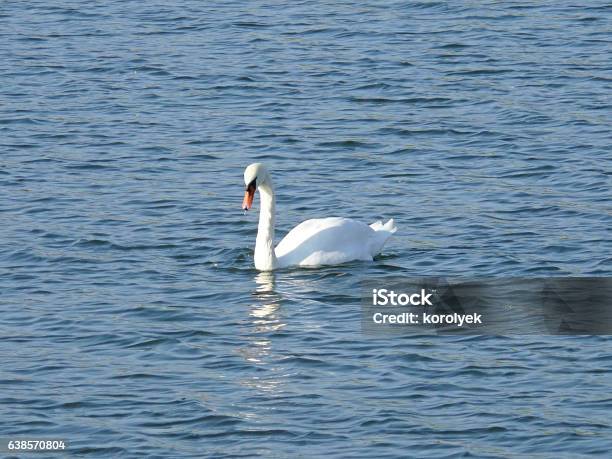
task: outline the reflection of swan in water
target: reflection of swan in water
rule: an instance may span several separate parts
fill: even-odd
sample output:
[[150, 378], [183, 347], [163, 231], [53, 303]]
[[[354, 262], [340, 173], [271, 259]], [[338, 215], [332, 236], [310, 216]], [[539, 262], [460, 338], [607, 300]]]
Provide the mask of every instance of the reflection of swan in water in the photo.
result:
[[274, 289], [275, 278], [273, 273], [269, 272], [261, 272], [255, 277], [255, 281], [258, 285], [252, 294], [260, 301], [254, 305], [249, 315], [256, 319], [252, 322], [256, 325], [255, 331], [260, 333], [278, 330], [286, 325], [280, 321], [277, 312], [280, 306], [280, 295]]
[[[270, 355], [271, 349], [271, 341], [267, 334], [281, 329], [286, 325], [281, 319], [278, 313], [281, 303], [281, 296], [274, 290], [275, 282], [274, 274], [271, 272], [260, 272], [254, 279], [257, 286], [252, 294], [256, 301], [252, 304], [250, 313], [249, 314], [253, 327], [249, 337], [249, 346], [240, 350], [240, 352], [247, 361], [258, 364], [266, 364], [265, 359]], [[258, 385], [264, 381], [259, 380]], [[268, 381], [269, 386], [272, 381]]]

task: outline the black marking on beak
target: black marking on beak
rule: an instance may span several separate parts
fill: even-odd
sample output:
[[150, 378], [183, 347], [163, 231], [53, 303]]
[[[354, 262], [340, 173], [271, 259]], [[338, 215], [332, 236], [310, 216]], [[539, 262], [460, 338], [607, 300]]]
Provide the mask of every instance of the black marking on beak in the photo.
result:
[[256, 180], [254, 179], [253, 181], [248, 184], [246, 188], [243, 202], [242, 207], [245, 211], [249, 210], [252, 205], [254, 197], [256, 190]]
[[248, 191], [252, 189], [255, 190], [257, 188], [256, 183], [256, 178], [255, 178], [245, 187], [245, 191]]

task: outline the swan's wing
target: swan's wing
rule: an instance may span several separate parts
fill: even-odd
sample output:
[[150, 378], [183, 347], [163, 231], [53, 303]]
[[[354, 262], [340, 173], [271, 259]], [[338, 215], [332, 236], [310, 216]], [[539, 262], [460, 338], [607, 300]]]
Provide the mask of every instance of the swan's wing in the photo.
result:
[[291, 251], [313, 237], [325, 230], [337, 226], [341, 226], [346, 219], [340, 218], [332, 217], [330, 218], [314, 219], [306, 220], [295, 227], [280, 241], [275, 250], [277, 256], [281, 256]]
[[316, 265], [341, 263], [352, 260], [371, 260], [376, 253], [375, 249], [383, 245], [379, 242], [380, 233], [367, 225], [354, 220], [345, 218], [331, 217], [332, 218], [314, 219], [303, 222], [290, 231], [276, 247], [275, 252], [281, 266], [298, 265]]

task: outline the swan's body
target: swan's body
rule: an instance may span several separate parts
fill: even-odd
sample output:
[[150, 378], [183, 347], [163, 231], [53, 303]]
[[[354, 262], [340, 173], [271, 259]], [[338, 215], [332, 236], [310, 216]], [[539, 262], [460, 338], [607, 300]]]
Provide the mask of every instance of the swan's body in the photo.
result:
[[313, 219], [302, 222], [288, 233], [275, 248], [275, 254], [280, 266], [300, 265], [305, 266], [338, 264], [353, 260], [364, 260], [371, 261], [381, 250], [385, 242], [394, 230], [392, 219], [385, 229], [381, 222], [370, 226], [358, 221], [346, 218], [331, 217], [329, 218]]
[[306, 220], [291, 230], [274, 249], [275, 198], [272, 183], [267, 169], [259, 162], [247, 167], [244, 175], [246, 190], [243, 207], [246, 211], [251, 207], [255, 191], [259, 189], [261, 200], [260, 216], [255, 251], [255, 266], [258, 270], [265, 271], [292, 266], [313, 266], [338, 264], [354, 260], [372, 260], [382, 249], [385, 242], [396, 230], [393, 218], [383, 225], [380, 221], [369, 226], [353, 219], [335, 217]]

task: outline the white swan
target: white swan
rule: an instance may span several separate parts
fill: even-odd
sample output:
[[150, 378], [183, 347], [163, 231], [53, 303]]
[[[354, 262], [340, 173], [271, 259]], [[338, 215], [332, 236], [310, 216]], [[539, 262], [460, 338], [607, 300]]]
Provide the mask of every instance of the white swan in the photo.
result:
[[259, 222], [254, 256], [255, 268], [261, 271], [268, 271], [293, 265], [306, 266], [331, 265], [354, 260], [372, 260], [382, 249], [385, 242], [396, 230], [393, 218], [384, 224], [379, 221], [369, 226], [363, 223], [351, 219], [335, 217], [309, 220], [303, 222], [291, 230], [274, 249], [275, 213], [275, 196], [270, 174], [262, 163], [254, 163], [245, 168], [244, 179], [246, 188], [242, 207], [245, 211], [251, 208], [256, 190], [259, 190], [261, 202]]

